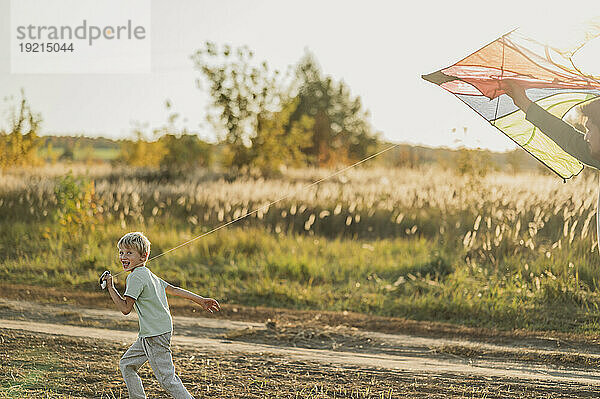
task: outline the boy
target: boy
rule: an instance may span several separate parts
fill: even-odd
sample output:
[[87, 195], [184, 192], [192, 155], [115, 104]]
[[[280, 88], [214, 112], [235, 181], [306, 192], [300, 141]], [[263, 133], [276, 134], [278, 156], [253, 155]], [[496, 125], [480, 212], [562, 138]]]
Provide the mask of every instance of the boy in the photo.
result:
[[174, 398], [193, 398], [184, 386], [175, 372], [171, 354], [170, 343], [173, 328], [166, 293], [189, 299], [197, 303], [205, 310], [211, 313], [220, 310], [220, 305], [216, 300], [199, 296], [189, 291], [174, 286], [157, 277], [145, 266], [150, 252], [150, 241], [140, 232], [132, 232], [124, 235], [117, 244], [120, 260], [125, 271], [131, 271], [126, 280], [126, 289], [123, 298], [115, 288], [112, 275], [105, 276], [109, 293], [117, 308], [125, 315], [129, 314], [134, 306], [139, 318], [139, 337], [121, 358], [119, 365], [128, 390], [130, 399], [146, 399], [142, 383], [137, 371], [147, 360], [161, 386]]

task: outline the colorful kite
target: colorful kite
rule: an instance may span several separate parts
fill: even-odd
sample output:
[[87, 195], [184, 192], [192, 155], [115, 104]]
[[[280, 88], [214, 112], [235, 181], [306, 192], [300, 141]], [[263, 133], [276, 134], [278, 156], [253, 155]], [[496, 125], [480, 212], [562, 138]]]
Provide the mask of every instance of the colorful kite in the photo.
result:
[[553, 43], [537, 40], [517, 29], [501, 37], [453, 65], [422, 77], [426, 80], [439, 85], [455, 95], [533, 156], [564, 179], [577, 175], [583, 168], [583, 164], [560, 148], [556, 143], [525, 119], [525, 115], [502, 90], [500, 82], [504, 79], [518, 80], [525, 87], [529, 98], [554, 115], [563, 118], [571, 108], [600, 96], [600, 77], [582, 69], [576, 63], [576, 55], [584, 50], [591, 43], [597, 44], [600, 39], [600, 18], [596, 18], [578, 26], [575, 35], [561, 37]]

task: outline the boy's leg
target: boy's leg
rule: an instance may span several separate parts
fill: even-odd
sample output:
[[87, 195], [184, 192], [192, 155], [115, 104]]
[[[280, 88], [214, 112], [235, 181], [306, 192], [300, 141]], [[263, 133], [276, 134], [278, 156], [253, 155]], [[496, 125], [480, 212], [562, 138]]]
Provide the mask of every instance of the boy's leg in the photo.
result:
[[122, 357], [119, 364], [121, 371], [127, 387], [130, 399], [146, 399], [145, 391], [144, 391], [141, 379], [137, 373], [137, 371], [148, 359], [145, 353], [142, 343], [142, 339], [138, 338], [125, 353]]
[[161, 386], [172, 396], [177, 399], [193, 399], [193, 397], [183, 385], [180, 379], [175, 373], [174, 365], [172, 359], [172, 355], [170, 347], [171, 333], [166, 333], [158, 336], [144, 338], [142, 342], [151, 367]]

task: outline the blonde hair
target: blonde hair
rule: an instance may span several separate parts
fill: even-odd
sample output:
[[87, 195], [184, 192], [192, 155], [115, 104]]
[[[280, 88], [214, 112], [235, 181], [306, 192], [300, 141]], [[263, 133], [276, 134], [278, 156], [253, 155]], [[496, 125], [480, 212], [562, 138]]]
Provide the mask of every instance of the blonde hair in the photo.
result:
[[124, 247], [129, 248], [134, 248], [142, 255], [144, 254], [149, 255], [150, 251], [150, 246], [151, 244], [148, 238], [141, 232], [131, 232], [124, 235], [118, 242], [117, 247], [120, 249]]

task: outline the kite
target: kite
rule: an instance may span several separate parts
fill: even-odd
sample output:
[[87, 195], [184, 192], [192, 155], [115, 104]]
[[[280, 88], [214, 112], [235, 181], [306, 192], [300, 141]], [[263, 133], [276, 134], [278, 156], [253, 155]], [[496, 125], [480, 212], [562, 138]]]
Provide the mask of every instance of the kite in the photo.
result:
[[566, 152], [536, 127], [525, 119], [525, 113], [516, 107], [511, 98], [503, 91], [501, 82], [505, 79], [517, 80], [526, 89], [528, 97], [550, 113], [562, 119], [572, 108], [600, 97], [600, 76], [592, 74], [577, 63], [577, 55], [600, 42], [600, 16], [579, 25], [567, 34], [552, 41], [535, 38], [519, 29], [515, 29], [454, 64], [422, 77], [452, 93], [535, 158], [565, 180], [579, 174], [584, 165], [577, 159]]

